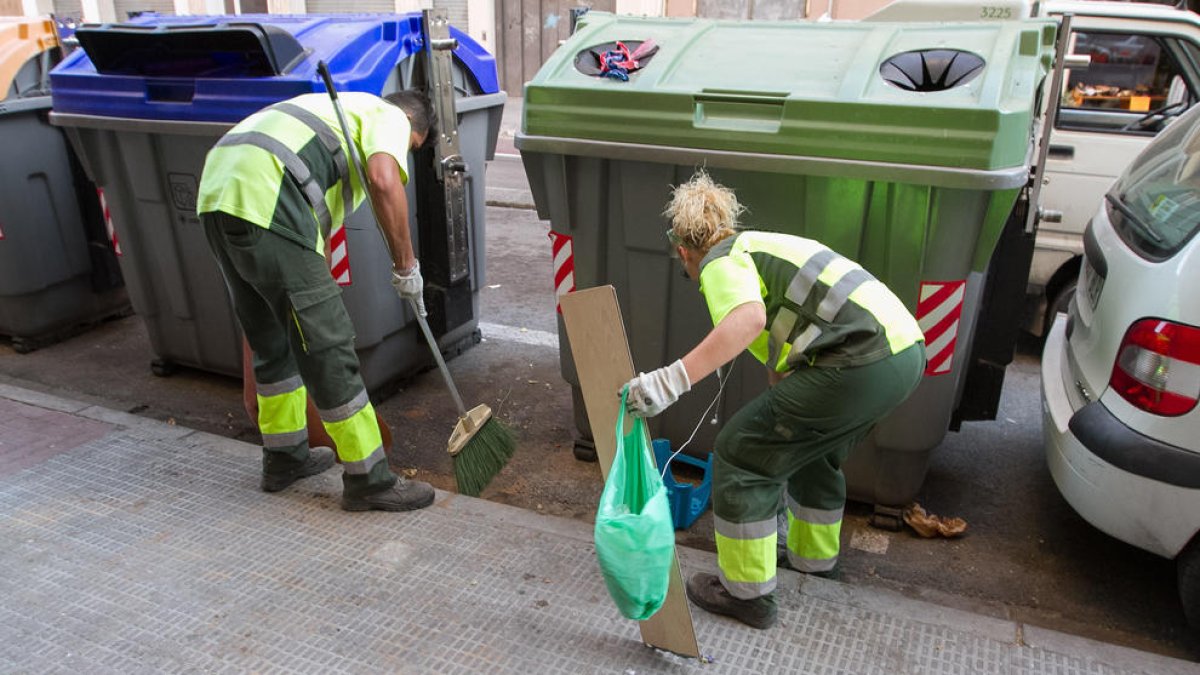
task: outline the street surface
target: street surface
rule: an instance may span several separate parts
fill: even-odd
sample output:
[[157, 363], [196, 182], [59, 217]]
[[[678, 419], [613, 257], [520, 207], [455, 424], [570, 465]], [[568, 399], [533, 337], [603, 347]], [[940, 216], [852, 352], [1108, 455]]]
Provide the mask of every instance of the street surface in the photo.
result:
[[[935, 451], [918, 503], [934, 514], [965, 518], [970, 529], [958, 540], [922, 540], [911, 531], [885, 532], [868, 527], [869, 506], [851, 503], [847, 511], [841, 581], [857, 586], [881, 587], [939, 604], [1185, 659], [1200, 660], [1200, 646], [1189, 634], [1176, 593], [1174, 564], [1125, 545], [1091, 528], [1061, 499], [1047, 471], [1041, 445], [1037, 343], [1030, 338], [1009, 370], [998, 420], [968, 424]], [[598, 467], [573, 458], [574, 426], [570, 390], [560, 377], [548, 226], [527, 208], [509, 208], [528, 201], [521, 162], [511, 156], [511, 136], [501, 138], [498, 157], [489, 167], [487, 182], [505, 190], [487, 210], [487, 280], [480, 299], [483, 342], [448, 363], [467, 404], [488, 403], [521, 440], [515, 458], [481, 496], [527, 510], [591, 521], [601, 488]], [[143, 320], [135, 316], [111, 321], [66, 341], [21, 356], [0, 340], [0, 382], [56, 394], [254, 443], [257, 434], [242, 409], [240, 381], [187, 369], [165, 379], [151, 374], [152, 355]], [[428, 370], [377, 406], [395, 435], [392, 464], [442, 489], [453, 490], [453, 473], [444, 447], [457, 415], [437, 373]], [[711, 513], [706, 513], [687, 531], [678, 533], [680, 544], [713, 551]], [[635, 364], [644, 371], [662, 364]]]

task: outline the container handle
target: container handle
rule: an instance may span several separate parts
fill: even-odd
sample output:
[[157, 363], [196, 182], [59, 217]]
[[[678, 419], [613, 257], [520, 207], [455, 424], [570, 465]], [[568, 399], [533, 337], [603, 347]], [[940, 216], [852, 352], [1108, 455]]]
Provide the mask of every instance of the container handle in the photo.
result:
[[777, 133], [781, 127], [787, 94], [747, 92], [705, 92], [695, 95], [693, 124], [695, 128], [700, 128], [757, 133]]

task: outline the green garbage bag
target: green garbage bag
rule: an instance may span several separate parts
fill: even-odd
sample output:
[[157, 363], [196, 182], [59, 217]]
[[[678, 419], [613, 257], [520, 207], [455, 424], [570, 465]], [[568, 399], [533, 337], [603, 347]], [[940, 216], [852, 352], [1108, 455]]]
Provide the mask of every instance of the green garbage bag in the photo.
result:
[[674, 555], [674, 528], [665, 487], [655, 466], [643, 419], [635, 417], [628, 433], [623, 433], [625, 422], [625, 392], [622, 392], [620, 412], [616, 427], [616, 451], [599, 503], [594, 532], [595, 545], [599, 564], [609, 593], [624, 618], [645, 621], [660, 609], [667, 595]]

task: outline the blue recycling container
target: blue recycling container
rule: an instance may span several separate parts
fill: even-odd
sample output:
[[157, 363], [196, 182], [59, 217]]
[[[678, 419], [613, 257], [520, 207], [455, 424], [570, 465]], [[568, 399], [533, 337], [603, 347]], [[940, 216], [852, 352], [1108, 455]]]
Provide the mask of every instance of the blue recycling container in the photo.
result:
[[[167, 374], [179, 365], [241, 377], [241, 336], [219, 270], [211, 257], [194, 206], [205, 154], [232, 125], [263, 107], [301, 94], [325, 92], [316, 64], [326, 61], [338, 90], [385, 94], [423, 85], [425, 49], [420, 12], [403, 15], [248, 15], [208, 17], [144, 16], [126, 23], [79, 27], [74, 36], [80, 46], [52, 72], [53, 102], [52, 123], [64, 128], [90, 176], [103, 191], [122, 252], [121, 265], [135, 312], [147, 323], [156, 374]], [[453, 73], [460, 148], [474, 184], [467, 211], [471, 233], [470, 274], [455, 285], [430, 279], [437, 294], [426, 299], [443, 350], [454, 354], [477, 342], [478, 292], [484, 284], [484, 166], [493, 156], [506, 94], [499, 90], [494, 58], [468, 35], [451, 27], [457, 46], [453, 51]], [[356, 334], [356, 346], [366, 387], [375, 394], [427, 365], [428, 354], [409, 310], [397, 299], [390, 283], [391, 262], [366, 205], [347, 218], [341, 238], [335, 230], [331, 257]], [[429, 199], [435, 179], [428, 152], [409, 156], [410, 227], [423, 270], [445, 269], [446, 224], [430, 221], [418, 199]]]
[[[203, 17], [145, 15], [128, 23], [80, 27], [74, 34], [83, 50], [72, 53], [51, 75], [56, 113], [123, 118], [235, 123], [269, 104], [303, 94], [325, 91], [315, 66], [323, 59], [330, 67], [339, 90], [386, 94], [399, 88], [389, 84], [399, 65], [423, 49], [420, 13], [401, 15], [247, 15]], [[469, 36], [452, 27], [451, 36], [459, 41], [454, 60], [477, 94], [499, 93], [495, 58]]]

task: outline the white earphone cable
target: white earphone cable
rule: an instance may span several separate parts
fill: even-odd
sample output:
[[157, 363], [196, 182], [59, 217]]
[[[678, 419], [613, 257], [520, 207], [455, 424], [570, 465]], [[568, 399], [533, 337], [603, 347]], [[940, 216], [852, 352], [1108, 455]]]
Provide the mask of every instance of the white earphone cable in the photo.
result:
[[661, 477], [665, 481], [671, 463], [693, 440], [709, 414], [720, 400], [723, 391], [737, 361], [737, 356], [735, 359], [729, 363], [728, 367], [723, 376], [721, 373], [721, 368], [718, 368], [718, 379], [720, 383], [718, 392], [700, 417], [689, 437], [679, 448], [675, 450], [663, 465]]

